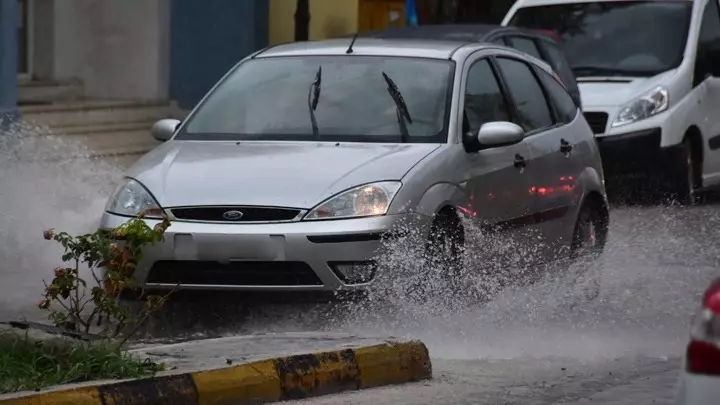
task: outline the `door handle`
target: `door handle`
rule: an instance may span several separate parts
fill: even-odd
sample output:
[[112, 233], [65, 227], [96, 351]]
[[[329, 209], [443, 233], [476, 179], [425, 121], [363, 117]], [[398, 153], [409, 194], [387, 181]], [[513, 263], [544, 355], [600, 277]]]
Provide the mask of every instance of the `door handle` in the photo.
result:
[[527, 164], [527, 160], [521, 155], [520, 154], [516, 154], [514, 160], [514, 166], [519, 169], [521, 169], [521, 170], [525, 168]]
[[561, 139], [561, 141], [560, 152], [566, 155], [568, 155], [572, 152], [573, 146], [573, 145], [568, 142], [564, 139]]

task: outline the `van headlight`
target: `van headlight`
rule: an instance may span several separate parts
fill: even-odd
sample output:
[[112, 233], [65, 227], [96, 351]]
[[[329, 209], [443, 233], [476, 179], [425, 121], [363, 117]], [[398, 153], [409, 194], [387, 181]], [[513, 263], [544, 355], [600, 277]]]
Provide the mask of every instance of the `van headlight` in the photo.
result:
[[390, 204], [400, 188], [402, 183], [395, 181], [385, 181], [360, 186], [344, 191], [324, 201], [314, 208], [305, 216], [304, 220], [313, 220], [334, 219], [368, 217], [385, 215], [389, 208]]
[[118, 186], [107, 203], [106, 210], [109, 213], [123, 216], [136, 217], [143, 213], [145, 218], [152, 218], [159, 219], [163, 217], [163, 211], [159, 204], [147, 189], [138, 181], [131, 178], [125, 178], [123, 183]]
[[660, 86], [622, 107], [612, 123], [611, 127], [617, 127], [639, 121], [650, 117], [664, 111], [668, 108], [668, 90]]

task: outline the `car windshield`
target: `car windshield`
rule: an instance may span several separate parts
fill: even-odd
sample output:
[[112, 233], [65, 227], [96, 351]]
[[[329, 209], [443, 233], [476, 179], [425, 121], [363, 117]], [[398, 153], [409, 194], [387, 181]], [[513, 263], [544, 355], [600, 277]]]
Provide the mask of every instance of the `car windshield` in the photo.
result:
[[567, 58], [576, 76], [652, 76], [677, 67], [682, 61], [689, 28], [692, 6], [692, 1], [605, 1], [599, 2], [562, 4], [520, 8], [512, 18], [510, 25], [526, 28], [552, 31], [562, 39]]
[[[227, 76], [196, 110], [176, 139], [181, 140], [255, 140], [377, 142], [441, 143], [446, 141], [449, 104], [452, 88], [454, 65], [451, 61], [409, 57], [343, 56], [302, 56], [259, 58], [246, 61]], [[313, 114], [317, 127], [313, 129]]]

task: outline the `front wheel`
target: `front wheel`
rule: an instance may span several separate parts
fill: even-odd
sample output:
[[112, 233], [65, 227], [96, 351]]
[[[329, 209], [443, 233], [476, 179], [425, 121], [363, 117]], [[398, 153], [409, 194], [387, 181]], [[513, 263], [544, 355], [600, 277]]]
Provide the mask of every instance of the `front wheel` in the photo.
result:
[[684, 205], [694, 205], [701, 201], [700, 193], [701, 185], [701, 170], [699, 157], [695, 153], [689, 138], [686, 138], [682, 145], [679, 165], [674, 183], [674, 193], [678, 201]]

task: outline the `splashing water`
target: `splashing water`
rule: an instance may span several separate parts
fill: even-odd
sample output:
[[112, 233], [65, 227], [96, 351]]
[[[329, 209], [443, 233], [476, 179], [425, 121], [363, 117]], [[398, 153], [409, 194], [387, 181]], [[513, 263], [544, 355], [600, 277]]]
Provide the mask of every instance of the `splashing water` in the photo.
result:
[[[719, 274], [720, 250], [716, 244], [720, 215], [713, 205], [693, 208], [659, 207], [615, 208], [611, 214], [610, 236], [604, 256], [592, 262], [580, 262], [568, 269], [549, 269], [544, 277], [531, 284], [515, 282], [519, 274], [505, 272], [515, 258], [506, 256], [489, 262], [476, 254], [491, 249], [514, 253], [515, 257], [532, 254], [532, 249], [523, 249], [506, 240], [489, 238], [466, 222], [467, 258], [465, 267], [470, 281], [459, 290], [431, 278], [428, 282], [432, 293], [418, 298], [411, 287], [423, 278], [420, 244], [414, 237], [388, 244], [381, 259], [383, 269], [368, 299], [360, 302], [236, 308], [231, 305], [209, 317], [207, 310], [194, 308], [178, 311], [178, 319], [189, 320], [196, 325], [180, 332], [201, 331], [200, 338], [218, 325], [218, 334], [295, 331], [346, 332], [419, 338], [427, 343], [434, 357], [455, 358], [509, 358], [521, 356], [620, 356], [626, 353], [665, 355], [678, 351], [685, 338], [689, 319], [708, 280]], [[42, 231], [50, 227], [74, 233], [93, 231], [106, 199], [121, 174], [121, 166], [110, 161], [91, 158], [88, 149], [67, 137], [55, 137], [45, 128], [22, 123], [0, 138], [0, 320], [44, 317], [36, 307], [43, 287], [42, 278], [49, 278], [60, 257], [59, 247], [42, 239]]]
[[12, 126], [6, 133], [0, 133], [0, 247], [0, 320], [26, 318], [34, 320], [45, 316], [37, 307], [43, 288], [43, 279], [50, 280], [54, 268], [62, 264], [60, 259], [62, 251], [54, 242], [46, 241], [42, 237], [43, 230], [53, 228], [73, 234], [94, 231], [107, 197], [120, 177], [120, 168], [106, 160], [93, 159], [88, 148], [69, 137], [53, 136], [48, 128], [21, 122]]
[[[583, 359], [616, 357], [628, 354], [654, 356], [679, 355], [685, 342], [688, 324], [698, 302], [698, 296], [718, 271], [719, 257], [715, 231], [720, 225], [720, 214], [714, 206], [690, 208], [657, 207], [613, 208], [608, 244], [603, 255], [594, 261], [580, 261], [569, 268], [548, 268], [541, 278], [532, 283], [517, 283], [517, 273], [503, 272], [514, 259], [507, 256], [479, 266], [479, 257], [471, 253], [492, 248], [522, 256], [532, 254], [532, 249], [524, 249], [506, 240], [487, 238], [470, 224], [466, 224], [466, 239], [469, 243], [466, 265], [467, 279], [473, 281], [459, 290], [430, 279], [432, 293], [419, 297], [411, 292], [417, 281], [423, 279], [420, 243], [412, 238], [390, 243], [381, 258], [382, 270], [367, 300], [356, 302], [259, 306], [227, 303], [209, 310], [205, 305], [175, 306], [176, 313], [157, 323], [182, 321], [194, 336], [245, 334], [263, 332], [304, 331], [342, 332], [423, 339], [434, 357], [467, 359], [566, 356]], [[183, 333], [182, 328], [172, 328], [171, 334]]]

